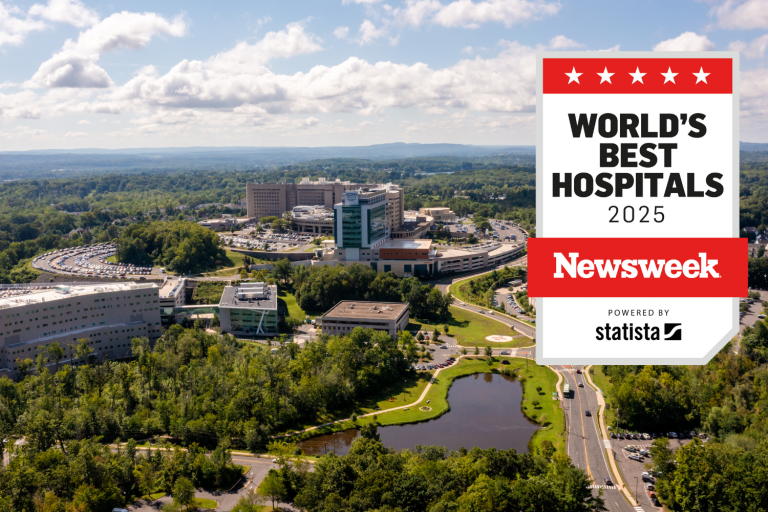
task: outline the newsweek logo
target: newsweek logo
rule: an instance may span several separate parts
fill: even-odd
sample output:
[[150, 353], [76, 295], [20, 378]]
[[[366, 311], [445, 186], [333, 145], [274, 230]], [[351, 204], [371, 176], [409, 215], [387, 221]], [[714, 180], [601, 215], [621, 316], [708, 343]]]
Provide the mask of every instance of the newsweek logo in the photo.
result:
[[606, 260], [598, 259], [592, 260], [586, 259], [578, 260], [579, 253], [569, 253], [568, 258], [559, 252], [554, 254], [556, 262], [556, 270], [553, 277], [558, 278], [565, 278], [564, 269], [571, 278], [579, 277], [588, 279], [596, 276], [600, 278], [624, 278], [633, 279], [639, 276], [643, 278], [659, 278], [663, 275], [675, 279], [683, 276], [687, 278], [697, 278], [720, 277], [714, 268], [719, 261], [707, 259], [706, 253], [699, 253], [700, 260], [689, 259], [683, 262], [674, 259], [670, 260], [621, 259]]
[[[643, 324], [626, 323], [613, 325], [607, 322], [605, 325], [598, 326], [595, 331], [596, 332], [595, 339], [598, 341], [608, 340], [615, 341], [657, 341], [661, 339], [661, 330], [659, 326], [653, 326], [647, 323]], [[663, 340], [668, 341], [678, 341], [682, 340], [682, 328], [680, 323], [665, 323], [663, 326]]]
[[[528, 297], [535, 298], [537, 357], [538, 364], [705, 364], [739, 329], [737, 298], [747, 295], [747, 240], [738, 238], [738, 56], [737, 52], [542, 52], [537, 54], [537, 127], [536, 236], [528, 239]], [[675, 311], [675, 324], [651, 320], [618, 322], [609, 311], [655, 310]]]

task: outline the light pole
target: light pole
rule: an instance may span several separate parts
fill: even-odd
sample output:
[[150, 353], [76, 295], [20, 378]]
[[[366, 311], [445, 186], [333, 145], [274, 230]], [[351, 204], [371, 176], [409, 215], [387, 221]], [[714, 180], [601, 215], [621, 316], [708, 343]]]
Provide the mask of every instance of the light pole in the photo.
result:
[[637, 505], [639, 505], [638, 485], [638, 477], [635, 477], [636, 483], [636, 492], [635, 497]]

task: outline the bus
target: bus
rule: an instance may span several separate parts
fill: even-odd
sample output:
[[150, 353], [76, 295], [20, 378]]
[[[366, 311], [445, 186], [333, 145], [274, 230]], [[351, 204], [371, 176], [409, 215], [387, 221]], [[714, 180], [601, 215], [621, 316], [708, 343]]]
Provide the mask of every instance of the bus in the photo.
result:
[[570, 398], [570, 386], [567, 382], [564, 386], [563, 393], [564, 397]]

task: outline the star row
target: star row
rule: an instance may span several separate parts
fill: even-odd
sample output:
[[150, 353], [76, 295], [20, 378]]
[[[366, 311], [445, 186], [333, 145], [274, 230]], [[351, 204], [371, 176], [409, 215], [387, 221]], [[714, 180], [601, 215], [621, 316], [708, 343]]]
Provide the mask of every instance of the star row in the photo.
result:
[[[647, 73], [641, 73], [638, 66], [634, 73], [628, 73], [633, 79], [632, 84], [638, 82], [643, 84], [643, 78]], [[675, 84], [675, 78], [679, 73], [673, 73], [670, 66], [666, 73], [660, 73], [665, 79], [664, 84], [670, 82]], [[712, 73], [705, 73], [702, 66], [698, 73], [692, 73], [697, 79], [696, 84], [703, 82], [707, 85], [707, 81], [706, 77]], [[615, 73], [609, 73], [606, 66], [602, 73], [597, 73], [601, 78], [600, 84], [607, 82], [611, 84], [611, 78]], [[583, 73], [577, 73], [574, 66], [571, 73], [565, 73], [569, 78], [569, 84], [574, 82], [580, 85], [579, 78]]]

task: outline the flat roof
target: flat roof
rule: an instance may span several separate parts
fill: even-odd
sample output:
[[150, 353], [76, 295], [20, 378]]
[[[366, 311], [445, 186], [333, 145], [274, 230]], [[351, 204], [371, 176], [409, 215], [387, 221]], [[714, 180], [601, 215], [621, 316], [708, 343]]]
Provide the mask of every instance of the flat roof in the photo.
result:
[[230, 286], [225, 287], [219, 304], [219, 308], [241, 309], [268, 310], [277, 310], [277, 285], [268, 285], [269, 292], [266, 298], [261, 299], [243, 300], [237, 299], [236, 291], [238, 287]]
[[93, 295], [103, 293], [138, 290], [152, 288], [158, 288], [157, 284], [151, 282], [137, 283], [110, 282], [106, 284], [80, 285], [72, 285], [60, 284], [45, 288], [35, 289], [31, 286], [27, 289], [14, 288], [6, 289], [0, 289], [0, 295], [9, 294], [7, 296], [0, 298], [0, 310], [24, 306], [34, 303], [43, 304], [47, 302], [53, 302], [63, 300], [75, 296]]
[[322, 318], [345, 319], [349, 319], [353, 318], [364, 319], [373, 318], [391, 320], [396, 320], [408, 307], [408, 303], [396, 302], [354, 301], [341, 301], [322, 316]]
[[379, 248], [382, 249], [430, 249], [433, 242], [431, 239], [390, 239], [382, 244]]
[[185, 280], [182, 278], [168, 278], [163, 284], [160, 288], [159, 292], [160, 298], [167, 298], [176, 297], [177, 293], [180, 289], [179, 284]]

